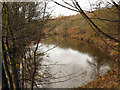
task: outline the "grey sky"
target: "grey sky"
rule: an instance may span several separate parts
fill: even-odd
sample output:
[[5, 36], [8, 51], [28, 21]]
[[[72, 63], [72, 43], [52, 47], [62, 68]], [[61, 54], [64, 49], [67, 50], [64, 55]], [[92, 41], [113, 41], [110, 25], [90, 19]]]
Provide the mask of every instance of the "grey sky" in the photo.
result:
[[[66, 16], [73, 15], [77, 14], [77, 12], [69, 10], [60, 6], [59, 6], [52, 2], [51, 1], [48, 5], [48, 7], [52, 7], [54, 8], [50, 9], [53, 10], [52, 15], [54, 17], [58, 17], [56, 16], [62, 15]], [[109, 2], [112, 0], [82, 0], [77, 0], [83, 10], [90, 10], [91, 7], [90, 7], [89, 1], [90, 1], [90, 3], [95, 3], [96, 2], [103, 1], [104, 5], [106, 5], [106, 2], [109, 1]], [[45, 0], [0, 0], [0, 2], [6, 1], [9, 2], [25, 2], [38, 1], [47, 1]], [[65, 5], [62, 1], [62, 0], [53, 0], [56, 1], [64, 5]], [[71, 0], [63, 0], [65, 1], [71, 3], [72, 3]], [[120, 0], [113, 0], [113, 1], [117, 2], [116, 3], [120, 1]], [[54, 7], [52, 6], [56, 6]]]
[[[63, 15], [67, 16], [70, 15], [74, 15], [78, 13], [73, 11], [72, 11], [57, 5], [55, 3], [51, 2], [50, 1], [49, 6], [53, 7], [51, 6], [55, 6], [53, 9], [53, 14], [52, 12], [53, 16], [54, 16], [57, 17], [55, 16]], [[77, 0], [83, 10], [90, 10], [91, 7], [90, 7], [89, 1], [90, 1], [90, 3], [95, 3], [96, 2], [103, 1], [103, 5], [106, 5], [106, 2], [109, 1], [110, 3], [111, 0], [81, 0]], [[56, 1], [64, 5], [65, 5], [62, 1], [62, 0], [54, 0]], [[63, 0], [69, 2], [70, 3], [72, 3], [71, 0]], [[120, 1], [120, 0], [113, 0], [116, 2]]]

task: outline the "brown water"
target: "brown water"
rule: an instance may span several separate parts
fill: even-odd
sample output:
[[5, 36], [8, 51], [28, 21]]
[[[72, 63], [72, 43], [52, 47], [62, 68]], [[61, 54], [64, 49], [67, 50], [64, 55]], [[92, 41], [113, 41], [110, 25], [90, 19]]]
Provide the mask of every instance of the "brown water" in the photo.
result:
[[[46, 55], [44, 57], [43, 55], [42, 65], [46, 67], [46, 65], [49, 69], [50, 76], [47, 77], [44, 82], [41, 82], [45, 88], [70, 88], [77, 87], [96, 79], [98, 77], [98, 73], [102, 74], [105, 73], [111, 69], [111, 63], [112, 63], [110, 59], [106, 54], [101, 51], [96, 47], [84, 42], [67, 39], [58, 37], [51, 37], [47, 39], [42, 41], [39, 45], [39, 51], [47, 51]], [[60, 43], [59, 45], [57, 44]]]

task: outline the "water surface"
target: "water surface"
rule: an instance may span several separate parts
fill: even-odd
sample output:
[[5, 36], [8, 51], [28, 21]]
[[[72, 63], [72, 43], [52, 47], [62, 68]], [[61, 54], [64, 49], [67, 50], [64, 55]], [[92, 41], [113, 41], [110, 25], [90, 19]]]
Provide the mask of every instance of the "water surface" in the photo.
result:
[[[40, 52], [44, 52], [47, 51], [47, 53], [44, 57], [43, 55], [42, 65], [44, 66], [48, 66], [49, 68], [49, 72], [51, 76], [48, 76], [47, 81], [46, 79], [44, 83], [43, 81], [43, 87], [48, 88], [71, 88], [81, 86], [90, 81], [95, 79], [98, 77], [98, 73], [102, 74], [105, 73], [111, 69], [111, 63], [110, 59], [106, 54], [101, 51], [96, 47], [87, 43], [79, 41], [69, 40], [61, 38], [55, 37], [53, 37], [46, 40], [39, 44], [39, 50]], [[59, 45], [57, 44], [60, 43]]]

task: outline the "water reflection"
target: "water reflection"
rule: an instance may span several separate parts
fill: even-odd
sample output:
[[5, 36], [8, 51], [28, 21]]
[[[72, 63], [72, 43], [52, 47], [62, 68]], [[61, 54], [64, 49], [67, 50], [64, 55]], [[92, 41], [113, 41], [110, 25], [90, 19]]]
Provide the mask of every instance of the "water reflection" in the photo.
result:
[[[43, 82], [43, 86], [47, 88], [71, 88], [80, 86], [86, 83], [87, 82], [97, 78], [97, 73], [101, 73], [101, 74], [106, 72], [111, 69], [110, 68], [109, 58], [103, 54], [100, 50], [91, 46], [87, 44], [87, 45], [83, 43], [77, 44], [72, 44], [72, 47], [70, 43], [65, 45], [59, 44], [61, 45], [51, 50], [50, 49], [56, 46], [55, 44], [41, 43], [38, 45], [40, 46], [39, 50], [40, 52], [50, 50], [45, 57], [44, 55], [43, 58], [42, 64], [43, 66], [45, 65], [49, 66], [49, 74], [53, 76], [49, 77], [49, 80], [45, 82]], [[81, 46], [77, 49], [76, 47], [80, 46], [79, 45]], [[67, 45], [68, 47], [65, 46]], [[64, 45], [64, 49], [63, 47]], [[91, 49], [91, 53], [90, 51]], [[97, 53], [94, 53], [95, 52]]]

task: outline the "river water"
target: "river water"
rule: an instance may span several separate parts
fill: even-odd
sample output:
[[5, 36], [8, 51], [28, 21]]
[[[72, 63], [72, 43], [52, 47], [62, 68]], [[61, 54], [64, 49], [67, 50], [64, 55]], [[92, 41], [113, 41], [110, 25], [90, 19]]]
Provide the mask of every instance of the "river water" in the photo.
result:
[[40, 43], [39, 44], [39, 49], [38, 51], [42, 52], [46, 52], [46, 54], [43, 58], [41, 65], [42, 66], [48, 67], [49, 70], [48, 71], [50, 75], [48, 75], [47, 80], [46, 79], [43, 83], [43, 87], [46, 88], [72, 88], [76, 87], [81, 86], [93, 80], [97, 79], [100, 73], [101, 74], [105, 73], [111, 69], [111, 63], [112, 63], [110, 59], [106, 54], [96, 47], [85, 42], [81, 41], [72, 40], [63, 38], [56, 37], [52, 37], [45, 40], [44, 40]]

